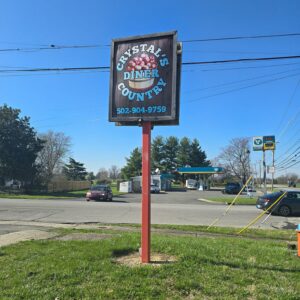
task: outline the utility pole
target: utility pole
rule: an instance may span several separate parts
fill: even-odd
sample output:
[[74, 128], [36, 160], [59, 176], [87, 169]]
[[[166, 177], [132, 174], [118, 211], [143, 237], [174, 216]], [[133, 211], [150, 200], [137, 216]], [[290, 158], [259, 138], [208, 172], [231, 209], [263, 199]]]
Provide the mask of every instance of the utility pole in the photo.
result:
[[275, 158], [275, 149], [273, 149], [272, 154], [272, 168], [273, 166], [272, 173], [272, 193], [273, 191], [274, 179], [275, 167], [274, 165], [275, 161], [274, 156]]
[[261, 187], [261, 181], [262, 183], [261, 176], [261, 162], [263, 161], [259, 160], [255, 162], [259, 164], [259, 182], [258, 180], [259, 184], [260, 189]]
[[267, 193], [266, 180], [266, 167], [265, 154], [265, 150], [263, 150], [263, 179], [264, 187], [264, 191], [265, 195]]

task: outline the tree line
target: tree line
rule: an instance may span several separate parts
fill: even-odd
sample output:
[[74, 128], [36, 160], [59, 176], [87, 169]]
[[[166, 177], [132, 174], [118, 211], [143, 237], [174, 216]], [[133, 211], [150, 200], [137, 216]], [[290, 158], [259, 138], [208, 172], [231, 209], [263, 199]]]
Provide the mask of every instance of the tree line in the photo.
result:
[[[180, 139], [174, 136], [170, 136], [165, 138], [161, 136], [156, 136], [151, 143], [151, 163], [153, 172], [162, 173], [175, 173], [177, 168], [186, 166], [195, 167], [203, 167], [210, 166], [210, 162], [207, 158], [206, 153], [201, 148], [199, 141], [196, 139], [190, 140], [187, 136]], [[126, 158], [126, 165], [121, 170], [121, 176], [125, 179], [136, 176], [141, 175], [142, 171], [142, 154], [140, 148], [137, 147], [131, 152], [130, 157]]]
[[100, 168], [96, 175], [92, 172], [87, 172], [84, 164], [71, 157], [65, 162], [70, 152], [71, 143], [71, 139], [63, 133], [50, 131], [46, 133], [37, 133], [34, 128], [30, 125], [30, 118], [26, 116], [21, 118], [21, 110], [12, 108], [6, 105], [0, 106], [0, 186], [4, 186], [6, 182], [12, 180], [21, 182], [22, 186], [33, 187], [41, 187], [46, 186], [56, 175], [60, 181], [62, 177], [68, 180], [88, 180], [90, 181], [95, 180], [103, 182], [120, 178], [120, 169], [114, 165], [109, 169]]
[[55, 174], [60, 173], [64, 174], [67, 179], [76, 180], [84, 180], [87, 174], [86, 170], [83, 164], [70, 157], [68, 163], [64, 163], [64, 159], [69, 152], [70, 146], [70, 138], [61, 133], [57, 133], [50, 131], [48, 133], [38, 134], [30, 124], [30, 117], [20, 117], [21, 110], [4, 105], [0, 107], [0, 186], [4, 186], [7, 181], [14, 180], [21, 182], [23, 186], [42, 186], [47, 184]]
[[[100, 168], [96, 175], [92, 172], [87, 172], [84, 164], [69, 156], [67, 164], [65, 161], [70, 152], [71, 139], [63, 133], [50, 131], [39, 135], [30, 124], [30, 117], [20, 117], [21, 110], [4, 105], [0, 107], [0, 186], [4, 185], [7, 180], [19, 180], [23, 185], [44, 186], [57, 174], [61, 174], [70, 180], [96, 180], [100, 182], [104, 182], [121, 178], [126, 179], [142, 174], [142, 156], [141, 149], [137, 147], [133, 149], [126, 161], [125, 166], [121, 169], [112, 165], [110, 169]], [[180, 139], [174, 136], [164, 137], [158, 136], [153, 139], [151, 147], [152, 173], [176, 173], [176, 168], [185, 166], [198, 167], [204, 167], [212, 165], [197, 139], [190, 140], [187, 136]], [[232, 180], [236, 179], [245, 182], [252, 172], [250, 166], [250, 147], [248, 138], [236, 138], [231, 140], [227, 147], [223, 148], [219, 156], [214, 160], [214, 164], [224, 167], [225, 173], [222, 177]]]

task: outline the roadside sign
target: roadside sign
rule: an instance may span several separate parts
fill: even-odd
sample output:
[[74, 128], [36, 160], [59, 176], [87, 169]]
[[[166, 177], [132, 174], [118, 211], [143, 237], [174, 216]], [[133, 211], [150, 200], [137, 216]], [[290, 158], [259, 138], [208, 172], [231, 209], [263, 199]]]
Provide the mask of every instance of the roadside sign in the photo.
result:
[[275, 136], [264, 136], [263, 139], [263, 150], [275, 150]]
[[262, 151], [263, 149], [263, 136], [255, 136], [257, 137], [253, 137], [253, 151]]
[[162, 33], [118, 39], [112, 40], [111, 55], [109, 121], [114, 122], [118, 125], [140, 125], [144, 122], [150, 122], [154, 125], [178, 125], [179, 121], [179, 90], [180, 78], [181, 56], [181, 44], [177, 42], [177, 31]]
[[276, 173], [275, 172], [275, 167], [271, 166], [267, 166], [267, 173], [272, 174]]
[[177, 31], [172, 32], [162, 33], [118, 39], [113, 40], [111, 50], [110, 83], [109, 121], [114, 122], [120, 126], [142, 126], [142, 213], [141, 248], [141, 259], [142, 263], [150, 263], [150, 256], [151, 216], [151, 200], [150, 189], [151, 167], [151, 131], [154, 125], [179, 125], [179, 106], [182, 48], [182, 43], [177, 43]]

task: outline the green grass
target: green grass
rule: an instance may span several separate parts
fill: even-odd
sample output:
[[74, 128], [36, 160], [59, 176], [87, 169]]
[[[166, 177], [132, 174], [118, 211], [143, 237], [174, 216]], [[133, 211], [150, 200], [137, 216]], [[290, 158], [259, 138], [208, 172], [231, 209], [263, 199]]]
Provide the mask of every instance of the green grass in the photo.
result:
[[[81, 198], [85, 197], [86, 193], [89, 190], [84, 190], [75, 191], [63, 192], [43, 193], [26, 194], [2, 193], [0, 193], [0, 198], [19, 199], [68, 199]], [[116, 187], [117, 186], [112, 186], [112, 191], [114, 196], [120, 195], [125, 193], [123, 193], [119, 192]]]
[[[257, 197], [250, 198], [246, 197], [240, 197], [235, 201], [235, 205], [252, 205], [256, 204]], [[221, 203], [231, 203], [234, 199], [236, 197], [224, 197], [220, 196], [222, 197], [208, 197], [207, 200], [208, 200]]]
[[74, 198], [74, 196], [67, 196], [66, 193], [45, 193], [30, 195], [32, 194], [22, 194], [4, 193], [0, 193], [0, 198], [17, 199], [57, 199], [55, 198], [63, 199]]
[[[168, 232], [168, 230], [175, 231], [198, 234], [196, 233], [213, 234], [220, 234], [226, 236], [231, 236], [233, 235], [250, 238], [260, 238], [281, 240], [290, 241], [294, 241], [296, 236], [295, 230], [291, 229], [277, 230], [255, 229], [250, 228], [245, 231], [240, 235], [236, 235], [241, 228], [225, 227], [212, 227], [207, 230], [207, 226], [199, 225], [180, 225], [158, 224], [151, 224], [152, 229], [162, 230], [163, 231]], [[140, 230], [141, 224], [113, 224], [115, 225], [107, 224], [100, 224], [104, 226], [108, 226], [113, 229], [112, 233], [120, 228], [122, 232], [122, 227], [126, 227], [126, 231], [131, 228], [136, 230]]]
[[53, 300], [57, 297], [61, 299], [299, 299], [300, 287], [300, 262], [294, 251], [287, 249], [286, 241], [254, 240], [246, 238], [226, 237], [203, 237], [199, 238], [153, 234], [151, 243], [152, 253], [161, 253], [177, 256], [177, 262], [156, 267], [151, 266], [135, 267], [129, 267], [116, 264], [113, 260], [118, 256], [138, 251], [141, 236], [137, 233], [119, 233], [111, 239], [96, 241], [30, 241], [2, 248], [0, 252], [0, 299], [49, 299]]

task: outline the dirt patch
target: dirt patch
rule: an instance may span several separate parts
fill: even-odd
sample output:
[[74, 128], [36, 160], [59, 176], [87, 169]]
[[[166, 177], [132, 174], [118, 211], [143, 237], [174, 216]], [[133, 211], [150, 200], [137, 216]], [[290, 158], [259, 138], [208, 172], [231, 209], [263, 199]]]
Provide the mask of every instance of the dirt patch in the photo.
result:
[[5, 246], [23, 241], [34, 240], [48, 239], [52, 238], [57, 234], [52, 232], [52, 233], [44, 231], [38, 230], [25, 230], [23, 231], [16, 232], [5, 234], [0, 236], [0, 247]]
[[127, 266], [132, 267], [142, 266], [149, 265], [157, 267], [167, 264], [174, 263], [177, 261], [177, 258], [174, 256], [158, 253], [154, 253], [152, 254], [150, 259], [151, 259], [150, 263], [143, 263], [142, 264], [141, 259], [139, 252], [119, 257], [114, 260], [116, 263]]
[[88, 233], [72, 233], [74, 234], [70, 234], [56, 238], [56, 240], [66, 241], [79, 240], [99, 240], [108, 239], [114, 237], [116, 237], [116, 235], [112, 234], [106, 234]]

